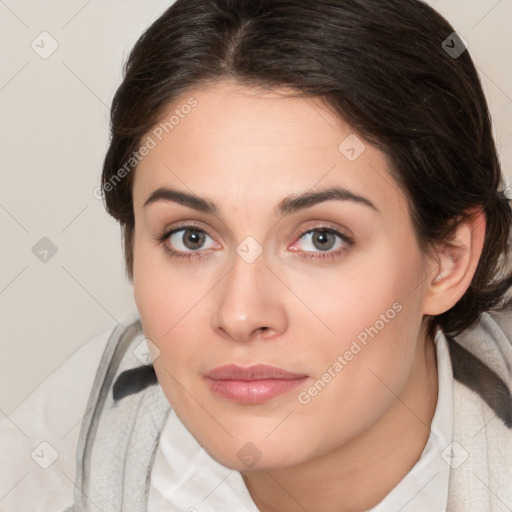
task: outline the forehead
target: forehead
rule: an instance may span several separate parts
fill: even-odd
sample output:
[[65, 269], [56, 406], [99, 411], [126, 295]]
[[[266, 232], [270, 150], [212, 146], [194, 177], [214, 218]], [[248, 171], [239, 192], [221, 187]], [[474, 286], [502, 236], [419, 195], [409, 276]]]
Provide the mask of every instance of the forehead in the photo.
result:
[[[348, 127], [324, 105], [319, 98], [306, 98], [288, 89], [278, 89], [267, 91], [240, 85], [231, 81], [222, 81], [183, 94], [165, 109], [159, 121], [152, 131], [159, 131], [164, 138], [172, 133], [171, 139], [185, 151], [191, 144], [181, 144], [188, 141], [210, 146], [219, 146], [226, 151], [242, 145], [246, 150], [256, 146], [260, 151], [263, 145], [270, 151], [285, 147], [292, 147], [296, 150], [316, 150], [324, 148], [336, 148], [340, 130], [347, 131]], [[191, 108], [186, 107], [192, 103], [196, 105]]]
[[[356, 135], [351, 128], [325, 106], [319, 98], [305, 98], [287, 89], [264, 91], [228, 82], [217, 82], [205, 88], [192, 90], [182, 95], [167, 107], [154, 127], [143, 139], [143, 143], [151, 139], [152, 148], [140, 162], [136, 172], [133, 192], [134, 204], [140, 206], [155, 188], [167, 185], [191, 190], [203, 196], [215, 196], [222, 202], [223, 198], [254, 202], [276, 191], [276, 204], [281, 196], [296, 192], [300, 193], [318, 187], [340, 185], [357, 193], [364, 191], [376, 203], [395, 201], [401, 194], [389, 173], [389, 162], [385, 155]], [[405, 204], [400, 198], [401, 208]]]

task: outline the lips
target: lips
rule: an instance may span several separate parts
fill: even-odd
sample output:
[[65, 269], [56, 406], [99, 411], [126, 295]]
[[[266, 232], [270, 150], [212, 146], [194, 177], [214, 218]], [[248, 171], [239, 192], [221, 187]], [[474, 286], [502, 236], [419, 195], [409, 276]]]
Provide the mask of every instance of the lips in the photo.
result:
[[289, 372], [281, 368], [267, 365], [255, 365], [247, 368], [243, 368], [232, 364], [218, 367], [212, 370], [206, 374], [206, 377], [216, 380], [237, 380], [248, 381], [274, 379], [284, 379], [288, 380], [306, 377], [308, 375]]
[[265, 365], [256, 365], [244, 368], [231, 364], [218, 367], [208, 372], [204, 377], [210, 389], [214, 394], [232, 401], [249, 404], [259, 404], [283, 394], [304, 383], [309, 377], [309, 375], [290, 372], [278, 367]]

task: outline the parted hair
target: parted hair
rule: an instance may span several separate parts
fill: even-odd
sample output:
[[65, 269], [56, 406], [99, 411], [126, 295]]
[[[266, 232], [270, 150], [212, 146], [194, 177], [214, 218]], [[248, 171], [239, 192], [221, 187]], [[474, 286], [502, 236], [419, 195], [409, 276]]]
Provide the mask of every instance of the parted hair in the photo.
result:
[[102, 170], [102, 188], [106, 209], [121, 225], [127, 275], [133, 280], [134, 216], [132, 198], [132, 186], [136, 165], [112, 187], [112, 178], [127, 162], [169, 106], [185, 93], [223, 79], [263, 90], [289, 88], [296, 96], [318, 98], [358, 134], [387, 155], [393, 178], [406, 196], [418, 244], [424, 255], [433, 255], [437, 246], [450, 243], [458, 222], [468, 219], [470, 208], [479, 207], [485, 212], [487, 223], [483, 252], [470, 286], [460, 300], [447, 312], [427, 318], [427, 331], [431, 336], [439, 325], [446, 334], [456, 335], [476, 323], [484, 311], [503, 308], [512, 280], [509, 266], [512, 214], [492, 132], [490, 113], [477, 72], [469, 52], [448, 21], [420, 0], [177, 0], [145, 30], [134, 46], [124, 66], [123, 80], [112, 101], [110, 140]]

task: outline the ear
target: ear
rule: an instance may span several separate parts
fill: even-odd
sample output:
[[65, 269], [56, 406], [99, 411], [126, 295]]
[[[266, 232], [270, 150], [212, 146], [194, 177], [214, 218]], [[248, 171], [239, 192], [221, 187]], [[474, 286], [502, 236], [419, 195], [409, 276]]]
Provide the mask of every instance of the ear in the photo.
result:
[[482, 251], [485, 237], [486, 225], [486, 215], [480, 208], [474, 208], [466, 212], [471, 216], [458, 224], [453, 240], [448, 243], [439, 247], [436, 252], [436, 262], [431, 264], [423, 305], [423, 314], [428, 315], [438, 315], [447, 311], [457, 303], [469, 287], [477, 267]]

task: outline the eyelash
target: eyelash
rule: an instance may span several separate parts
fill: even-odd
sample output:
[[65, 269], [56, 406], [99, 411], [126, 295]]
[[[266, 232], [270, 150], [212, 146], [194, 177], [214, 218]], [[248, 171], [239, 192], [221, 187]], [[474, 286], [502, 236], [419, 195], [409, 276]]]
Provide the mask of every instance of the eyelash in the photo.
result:
[[[316, 232], [330, 233], [336, 235], [345, 243], [345, 247], [341, 248], [334, 252], [306, 252], [300, 257], [308, 259], [332, 260], [339, 257], [353, 246], [354, 242], [351, 238], [332, 227], [324, 226], [318, 226], [313, 228], [309, 228], [302, 232], [298, 237], [299, 240], [305, 235], [309, 233]], [[206, 234], [207, 236], [211, 236], [204, 230], [194, 225], [185, 225], [165, 232], [157, 236], [157, 240], [163, 247], [166, 252], [172, 257], [177, 257], [189, 260], [206, 257], [201, 255], [199, 251], [191, 251], [187, 253], [182, 253], [173, 250], [165, 243], [171, 235], [177, 232], [188, 230]]]

